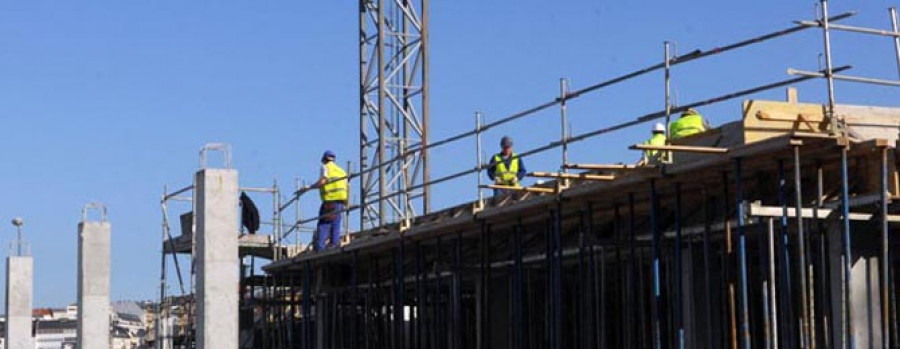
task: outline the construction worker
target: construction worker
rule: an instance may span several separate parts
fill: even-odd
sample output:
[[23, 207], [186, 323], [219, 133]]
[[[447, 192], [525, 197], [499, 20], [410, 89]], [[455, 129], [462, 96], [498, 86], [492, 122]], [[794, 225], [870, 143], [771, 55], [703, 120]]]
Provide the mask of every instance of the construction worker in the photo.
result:
[[[524, 177], [527, 172], [523, 161], [512, 151], [513, 141], [511, 137], [503, 136], [500, 143], [501, 152], [492, 157], [487, 170], [488, 177], [497, 185], [519, 187], [519, 183]], [[494, 189], [494, 196], [505, 194], [510, 190]]]
[[343, 211], [348, 199], [348, 182], [346, 172], [334, 162], [336, 157], [333, 151], [328, 150], [323, 153], [321, 160], [322, 165], [320, 178], [313, 186], [319, 189], [322, 203], [319, 212], [319, 218], [314, 245], [316, 250], [340, 246], [342, 218]]
[[[662, 123], [656, 123], [653, 129], [651, 138], [644, 143], [645, 144], [655, 146], [661, 146], [666, 144], [665, 128]], [[665, 152], [657, 150], [645, 150], [643, 157], [637, 165], [654, 165], [664, 160]]]
[[705, 132], [709, 127], [708, 123], [703, 118], [695, 109], [688, 109], [682, 113], [678, 120], [673, 121], [669, 126], [669, 135], [671, 139], [676, 139], [699, 133]]

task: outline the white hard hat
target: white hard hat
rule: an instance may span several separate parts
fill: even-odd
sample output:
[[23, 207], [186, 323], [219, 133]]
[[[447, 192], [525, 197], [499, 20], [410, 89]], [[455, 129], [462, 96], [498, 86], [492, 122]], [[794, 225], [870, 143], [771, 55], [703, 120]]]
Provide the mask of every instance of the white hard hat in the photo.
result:
[[665, 128], [663, 124], [661, 123], [656, 123], [653, 129], [653, 132], [665, 132]]

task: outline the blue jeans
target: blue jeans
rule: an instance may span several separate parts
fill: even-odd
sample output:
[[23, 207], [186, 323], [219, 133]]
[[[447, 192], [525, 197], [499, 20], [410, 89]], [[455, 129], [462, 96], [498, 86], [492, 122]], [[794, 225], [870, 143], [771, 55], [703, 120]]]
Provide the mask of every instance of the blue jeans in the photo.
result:
[[327, 247], [336, 247], [340, 245], [342, 219], [344, 206], [343, 202], [323, 202], [320, 207], [319, 214], [320, 217], [318, 222], [317, 229], [314, 239], [315, 249], [320, 251], [326, 249], [326, 238], [328, 242]]

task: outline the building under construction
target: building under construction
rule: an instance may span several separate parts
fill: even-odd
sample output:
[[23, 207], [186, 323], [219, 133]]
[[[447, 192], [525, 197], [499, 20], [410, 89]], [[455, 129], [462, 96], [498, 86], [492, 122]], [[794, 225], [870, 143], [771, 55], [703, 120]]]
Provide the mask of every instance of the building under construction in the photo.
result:
[[[361, 194], [342, 214], [356, 217], [360, 227], [347, 234], [341, 247], [317, 252], [289, 239], [319, 218], [299, 213], [300, 200], [314, 200], [297, 191], [284, 200], [278, 185], [239, 189], [271, 195], [271, 231], [241, 236], [234, 246], [242, 260], [239, 301], [240, 348], [777, 348], [899, 348], [897, 296], [898, 240], [900, 177], [896, 149], [900, 135], [900, 108], [836, 104], [834, 80], [900, 87], [900, 80], [857, 77], [831, 61], [830, 35], [878, 35], [894, 46], [900, 73], [900, 39], [896, 11], [891, 9], [891, 31], [836, 24], [854, 13], [829, 15], [826, 1], [821, 2], [819, 19], [728, 45], [677, 57], [665, 46], [665, 61], [579, 90], [570, 90], [563, 80], [559, 97], [486, 125], [478, 118], [474, 130], [435, 141], [428, 137], [427, 2], [360, 1], [360, 168], [347, 176]], [[792, 78], [676, 106], [668, 94], [670, 67], [756, 45], [804, 30], [822, 31], [825, 67], [818, 71], [791, 70]], [[429, 187], [466, 176], [480, 176], [489, 165], [481, 158], [481, 133], [558, 106], [562, 136], [558, 141], [517, 154], [522, 158], [559, 150], [560, 167], [529, 175], [548, 180], [532, 187], [508, 188], [513, 194], [483, 198], [437, 211], [430, 208]], [[201, 170], [193, 185], [163, 195], [163, 244], [160, 319], [174, 312], [197, 319], [205, 296], [193, 280], [204, 266], [197, 236], [209, 207], [197, 196], [205, 177]], [[568, 145], [627, 128], [676, 117], [685, 110], [736, 100], [732, 122], [661, 146], [634, 144], [632, 150], [661, 152], [664, 162], [644, 165], [568, 162]], [[625, 122], [574, 135], [566, 129], [566, 102], [652, 72], [664, 72], [665, 108]], [[464, 139], [474, 140], [473, 166], [460, 164], [458, 172], [436, 177], [428, 169], [428, 150]], [[185, 319], [176, 333], [157, 325], [158, 347], [192, 347], [209, 333]], [[808, 81], [824, 82], [828, 104], [800, 103], [795, 86]], [[169, 204], [189, 200], [193, 214], [181, 215], [182, 236], [173, 236], [168, 226]], [[181, 285], [181, 295], [167, 295], [169, 254], [190, 257], [189, 267], [173, 257]], [[752, 95], [774, 89], [787, 90], [785, 101], [756, 100]], [[262, 275], [256, 275], [256, 263], [264, 263]], [[285, 217], [294, 210], [293, 223]]]

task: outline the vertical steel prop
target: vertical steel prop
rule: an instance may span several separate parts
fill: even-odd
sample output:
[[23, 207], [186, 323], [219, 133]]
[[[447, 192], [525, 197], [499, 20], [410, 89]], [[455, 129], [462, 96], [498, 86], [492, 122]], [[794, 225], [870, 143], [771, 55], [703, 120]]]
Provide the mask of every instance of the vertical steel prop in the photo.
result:
[[303, 296], [303, 322], [304, 326], [302, 336], [303, 338], [304, 348], [308, 349], [312, 349], [314, 344], [313, 337], [313, 324], [311, 320], [312, 313], [311, 304], [312, 300], [311, 273], [312, 273], [310, 261], [307, 260], [304, 264]]
[[[641, 298], [641, 294], [637, 285], [636, 274], [637, 265], [636, 254], [636, 229], [635, 206], [634, 193], [629, 193], [628, 197], [629, 213], [629, 268], [627, 284], [628, 288], [631, 292], [627, 292], [627, 300], [626, 305], [628, 309], [635, 309], [638, 311], [626, 311], [627, 323], [641, 322], [641, 316], [633, 316], [636, 312], [640, 315], [641, 309], [637, 305], [636, 298]], [[626, 346], [633, 347], [643, 346], [639, 339], [643, 336], [637, 336], [634, 332], [634, 326], [626, 326]]]
[[398, 246], [396, 255], [395, 278], [395, 286], [394, 315], [395, 337], [395, 348], [402, 349], [406, 347], [405, 332], [405, 273], [404, 268], [405, 246], [403, 236], [398, 240]]
[[575, 281], [578, 283], [578, 298], [577, 302], [580, 306], [577, 307], [576, 328], [577, 333], [576, 340], [577, 346], [583, 348], [588, 346], [586, 342], [586, 336], [588, 325], [586, 318], [592, 308], [588, 306], [592, 295], [588, 290], [591, 280], [587, 274], [585, 266], [585, 212], [582, 210], [579, 214], [578, 245], [578, 264], [577, 268], [578, 276]]
[[780, 218], [781, 248], [781, 278], [784, 292], [780, 292], [781, 298], [782, 317], [781, 321], [783, 328], [784, 340], [781, 342], [788, 346], [794, 346], [798, 344], [794, 339], [794, 309], [795, 305], [792, 298], [792, 286], [790, 254], [790, 239], [788, 233], [788, 224], [787, 185], [783, 159], [777, 160], [778, 172], [778, 200], [782, 210], [782, 214]]
[[740, 273], [741, 303], [741, 342], [743, 347], [748, 349], [752, 347], [750, 329], [748, 291], [747, 261], [746, 252], [745, 221], [744, 217], [745, 213], [743, 197], [742, 158], [735, 158], [735, 190], [737, 209], [736, 216], [737, 220], [739, 260]]
[[880, 205], [882, 245], [882, 268], [881, 272], [882, 286], [881, 304], [882, 308], [882, 331], [883, 347], [888, 348], [890, 344], [890, 300], [889, 293], [891, 260], [890, 257], [890, 246], [888, 221], [889, 189], [888, 183], [889, 151], [887, 147], [882, 147], [881, 152]]
[[849, 189], [848, 158], [848, 146], [842, 146], [841, 151], [841, 198], [842, 222], [844, 265], [843, 275], [844, 277], [844, 289], [843, 300], [845, 309], [844, 316], [846, 334], [844, 337], [851, 349], [855, 348], [855, 339], [852, 322], [852, 281], [852, 260], [851, 231], [849, 215]]
[[804, 228], [804, 222], [802, 213], [803, 203], [802, 195], [800, 146], [794, 146], [793, 149], [795, 206], [795, 217], [798, 240], [799, 267], [801, 294], [801, 345], [805, 348], [811, 348], [811, 343], [810, 312], [809, 305], [807, 267], [806, 248], [806, 236]]
[[514, 339], [513, 346], [516, 349], [522, 349], [527, 348], [524, 323], [523, 314], [523, 274], [522, 225], [521, 216], [517, 220], [514, 233], [514, 242], [513, 240], [514, 249], [513, 253], [514, 257], [513, 288], [513, 307], [514, 311], [513, 324]]
[[677, 348], [684, 349], [685, 342], [683, 306], [684, 306], [682, 295], [683, 279], [683, 275], [681, 255], [682, 241], [682, 227], [681, 216], [682, 212], [681, 201], [681, 183], [675, 183], [675, 190], [676, 195], [675, 204], [675, 241], [673, 247], [676, 283], [675, 292], [675, 319], [677, 331]]
[[462, 337], [464, 332], [462, 328], [461, 312], [462, 300], [462, 246], [463, 242], [461, 233], [457, 232], [457, 236], [454, 244], [453, 263], [452, 307], [451, 311], [452, 323], [452, 348], [457, 349], [462, 348]]
[[658, 211], [659, 207], [659, 201], [655, 179], [650, 179], [650, 215], [652, 240], [653, 258], [652, 264], [653, 282], [653, 307], [655, 315], [653, 329], [653, 347], [658, 349], [662, 348], [662, 327], [661, 322], [662, 314], [660, 278], [660, 236]]
[[[358, 250], [354, 250], [352, 254], [352, 269], [351, 273], [352, 295], [351, 299], [350, 324], [351, 328], [349, 341], [350, 341], [349, 349], [356, 349], [361, 335], [359, 332], [359, 316], [360, 318], [359, 309], [359, 271]], [[293, 286], [293, 278], [292, 280], [292, 288]]]
[[703, 221], [704, 223], [703, 238], [704, 284], [705, 291], [704, 296], [705, 308], [706, 336], [706, 347], [714, 347], [713, 336], [714, 328], [716, 328], [712, 316], [712, 292], [710, 268], [711, 268], [710, 255], [710, 245], [712, 206], [710, 203], [711, 199], [708, 195], [707, 191], [703, 189], [702, 194], [704, 204], [703, 211]]

